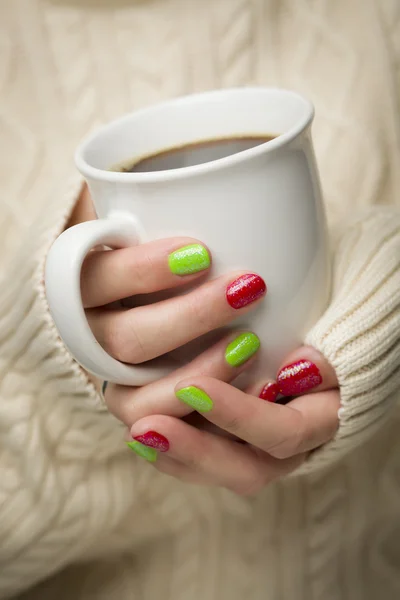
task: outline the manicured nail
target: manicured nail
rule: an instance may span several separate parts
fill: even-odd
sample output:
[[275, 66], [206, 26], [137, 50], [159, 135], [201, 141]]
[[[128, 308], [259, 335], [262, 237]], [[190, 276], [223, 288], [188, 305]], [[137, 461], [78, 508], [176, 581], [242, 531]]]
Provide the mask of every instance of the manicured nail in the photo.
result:
[[158, 456], [157, 451], [153, 448], [144, 445], [138, 441], [133, 441], [131, 442], [126, 442], [127, 446], [139, 456], [150, 462], [155, 462]]
[[256, 274], [245, 274], [234, 281], [227, 287], [226, 296], [228, 303], [235, 309], [240, 309], [262, 297], [265, 293], [267, 288], [263, 279]]
[[192, 386], [188, 386], [177, 391], [175, 393], [178, 399], [179, 399], [191, 407], [195, 410], [199, 412], [207, 412], [211, 411], [213, 407], [213, 403], [210, 397], [202, 390], [196, 387]]
[[277, 396], [279, 392], [278, 385], [274, 382], [268, 382], [264, 387], [259, 395], [259, 398], [269, 402], [275, 402], [277, 398]]
[[282, 368], [278, 374], [277, 380], [279, 391], [282, 394], [286, 396], [291, 396], [300, 394], [308, 391], [321, 384], [322, 382], [322, 377], [318, 368], [315, 364], [308, 360], [299, 360]]
[[139, 442], [145, 446], [149, 447], [161, 452], [165, 452], [169, 450], [169, 442], [167, 438], [161, 434], [157, 432], [153, 431], [149, 431], [139, 436], [135, 436], [134, 439]]
[[246, 332], [241, 334], [227, 346], [225, 353], [225, 358], [229, 365], [237, 367], [243, 364], [252, 356], [257, 352], [260, 347], [260, 339], [253, 333]]
[[178, 249], [169, 255], [168, 260], [169, 267], [172, 273], [182, 276], [199, 272], [209, 268], [211, 262], [209, 254], [206, 248], [199, 244], [192, 244]]

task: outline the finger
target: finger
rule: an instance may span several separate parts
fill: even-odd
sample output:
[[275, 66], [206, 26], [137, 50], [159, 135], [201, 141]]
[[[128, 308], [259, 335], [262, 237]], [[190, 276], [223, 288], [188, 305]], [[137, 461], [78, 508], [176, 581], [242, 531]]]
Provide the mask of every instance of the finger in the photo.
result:
[[[295, 398], [288, 403], [286, 407], [296, 410], [301, 414], [304, 425], [302, 440], [300, 443], [302, 452], [312, 450], [330, 441], [334, 436], [339, 426], [340, 393], [338, 389], [301, 396]], [[291, 452], [290, 442], [286, 451]], [[285, 448], [282, 446], [281, 451], [285, 452]]]
[[200, 485], [210, 485], [209, 481], [207, 477], [191, 470], [183, 464], [175, 460], [170, 458], [164, 454], [154, 463], [154, 467], [160, 472], [184, 483]]
[[279, 394], [279, 390], [276, 381], [269, 380], [261, 383], [257, 383], [252, 385], [246, 389], [246, 393], [250, 395], [255, 396], [263, 400], [273, 403], [277, 401]]
[[[165, 414], [183, 418], [194, 410], [178, 400], [174, 391], [177, 383], [184, 378], [202, 374], [217, 378], [223, 381], [231, 381], [251, 365], [255, 359], [259, 348], [258, 339], [254, 334], [239, 332], [235, 332], [227, 336], [198, 356], [188, 364], [172, 372], [164, 378], [142, 387], [134, 388], [112, 384], [108, 385], [104, 395], [106, 404], [110, 412], [129, 427], [138, 420], [146, 416], [154, 414]], [[235, 364], [226, 360], [227, 349], [241, 346], [242, 354], [241, 359]], [[244, 340], [248, 340], [247, 349]]]
[[[339, 391], [322, 392], [305, 397], [308, 402], [299, 405], [293, 402], [286, 405], [281, 405], [263, 402], [259, 399], [218, 380], [207, 377], [195, 377], [179, 382], [175, 389], [178, 398], [202, 414], [206, 419], [235, 436], [280, 459], [305, 452], [324, 443], [334, 435], [338, 423]], [[300, 405], [302, 410], [297, 409]]]
[[145, 294], [176, 287], [194, 280], [208, 270], [211, 263], [210, 254], [206, 247], [196, 240], [189, 238], [174, 238], [170, 239], [159, 240], [132, 247], [108, 251], [98, 251], [89, 253], [82, 266], [81, 279], [81, 290], [83, 302], [85, 308], [100, 306], [138, 294]]
[[[268, 483], [277, 477], [287, 473], [303, 461], [303, 457], [297, 457], [296, 460], [280, 461], [268, 455], [259, 453], [248, 446], [239, 444], [212, 434], [206, 431], [200, 431], [178, 419], [167, 416], [156, 415], [141, 420], [131, 428], [131, 435], [134, 442], [131, 449], [137, 452], [142, 452], [142, 448], [137, 443], [158, 452], [157, 459], [158, 469], [163, 471], [164, 466], [170, 475], [172, 467], [171, 458], [185, 467], [185, 473], [191, 473], [210, 485], [216, 485], [228, 488], [242, 495], [250, 495], [256, 493]], [[168, 455], [169, 461], [163, 461], [163, 453]], [[179, 469], [175, 466], [176, 472], [179, 473]]]
[[311, 346], [304, 346], [291, 353], [286, 359], [277, 376], [277, 383], [279, 393], [285, 396], [296, 396], [307, 393], [333, 389], [338, 387], [338, 382], [336, 374], [333, 368], [328, 362], [323, 355]]
[[209, 421], [204, 418], [200, 413], [193, 412], [183, 418], [184, 421], [197, 429], [204, 430], [226, 438], [244, 443], [243, 441], [236, 437], [223, 430]]
[[[202, 285], [183, 296], [168, 299], [149, 306], [142, 306], [129, 310], [104, 310], [92, 309], [87, 312], [88, 320], [97, 339], [107, 352], [120, 361], [133, 364], [144, 362], [169, 352], [211, 331], [224, 326], [257, 305], [265, 295], [266, 285], [258, 275], [246, 273], [239, 275], [225, 275]], [[234, 294], [230, 293], [233, 288]]]

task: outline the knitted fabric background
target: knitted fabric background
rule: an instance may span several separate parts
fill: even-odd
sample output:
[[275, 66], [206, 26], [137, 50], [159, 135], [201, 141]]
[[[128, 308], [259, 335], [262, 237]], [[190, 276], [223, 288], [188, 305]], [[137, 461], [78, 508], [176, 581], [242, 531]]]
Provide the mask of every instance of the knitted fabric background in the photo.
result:
[[[394, 0], [123, 0], [0, 0], [0, 146], [2, 284], [0, 293], [0, 599], [18, 593], [20, 600], [131, 598], [177, 600], [321, 600], [394, 600], [400, 597], [400, 447], [398, 410], [400, 291], [400, 102], [400, 3]], [[106, 412], [92, 386], [60, 342], [48, 313], [43, 288], [43, 266], [48, 246], [62, 230], [82, 185], [73, 165], [73, 150], [83, 135], [103, 122], [161, 99], [200, 90], [250, 84], [290, 87], [310, 97], [316, 106], [314, 140], [335, 248], [335, 282], [332, 306], [306, 340], [322, 350], [336, 368], [342, 388], [342, 425], [336, 440], [313, 455], [299, 473], [273, 485], [253, 499], [237, 497], [227, 491], [185, 485], [161, 475], [126, 452], [122, 440], [123, 427]]]

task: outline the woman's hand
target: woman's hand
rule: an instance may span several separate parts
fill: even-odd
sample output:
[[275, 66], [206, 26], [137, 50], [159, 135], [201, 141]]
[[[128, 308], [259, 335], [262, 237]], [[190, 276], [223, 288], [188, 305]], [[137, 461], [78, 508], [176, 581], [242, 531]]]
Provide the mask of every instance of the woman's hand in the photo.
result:
[[[364, 212], [346, 225], [337, 243], [333, 268], [333, 290], [330, 306], [306, 337], [307, 347], [299, 349], [285, 361], [291, 368], [281, 370], [278, 376], [278, 388], [292, 400], [285, 406], [263, 402], [258, 397], [262, 392], [265, 381], [247, 391], [247, 395], [214, 380], [228, 381], [235, 378], [236, 368], [229, 367], [224, 359], [226, 342], [197, 358], [195, 362], [162, 381], [137, 389], [110, 386], [106, 393], [108, 407], [130, 428], [130, 442], [137, 453], [147, 451], [157, 468], [185, 480], [223, 485], [242, 493], [254, 492], [272, 479], [288, 472], [301, 463], [309, 451], [333, 437], [332, 442], [311, 455], [301, 472], [315, 472], [344, 458], [369, 439], [390, 418], [398, 400], [399, 377], [400, 235], [400, 221], [398, 209], [379, 207]], [[193, 386], [203, 390], [211, 400], [209, 412], [193, 413], [215, 429], [215, 423], [243, 438], [245, 445], [212, 435], [209, 429], [197, 430], [187, 422], [174, 418], [186, 416], [193, 409], [175, 396], [175, 391]], [[271, 386], [263, 395], [273, 399], [277, 389]], [[338, 380], [340, 384], [340, 429], [338, 420], [339, 402]], [[329, 365], [320, 354], [312, 348], [317, 348], [328, 359]]]
[[[324, 442], [333, 434], [337, 425], [338, 392], [319, 393], [295, 399], [286, 406], [269, 404], [256, 396], [275, 399], [277, 387], [261, 385], [243, 393], [225, 383], [234, 379], [249, 365], [259, 346], [259, 340], [253, 333], [233, 333], [188, 364], [155, 383], [136, 389], [114, 385], [107, 387], [106, 402], [111, 412], [130, 428], [134, 422], [132, 449], [153, 460], [158, 456], [157, 468], [185, 480], [218, 484], [242, 493], [254, 492], [272, 479], [289, 471], [301, 463], [306, 452]], [[197, 282], [208, 271], [211, 262], [209, 251], [199, 241], [187, 238], [174, 238], [114, 251], [94, 251], [89, 254], [82, 268], [82, 296], [88, 320], [97, 339], [110, 354], [123, 362], [140, 363], [167, 353], [202, 335], [227, 324], [260, 302], [266, 291], [265, 283], [257, 274], [245, 273], [226, 275], [199, 285], [184, 295], [129, 309], [123, 307], [119, 301], [140, 294], [149, 294]], [[334, 375], [320, 355], [314, 358], [317, 371], [325, 373], [324, 381], [316, 387], [317, 392], [337, 386]], [[203, 415], [208, 426], [199, 428], [182, 421], [194, 410]], [[283, 371], [278, 378], [278, 389], [285, 394], [297, 394], [296, 389], [289, 389]], [[304, 381], [316, 383], [316, 372], [314, 378], [297, 376], [297, 385], [304, 392]], [[245, 444], [220, 435], [221, 430], [243, 440]], [[201, 391], [191, 397], [186, 388], [196, 388]], [[307, 349], [301, 358], [303, 364], [312, 350]], [[168, 451], [160, 454], [152, 446]]]
[[[152, 242], [138, 246], [111, 251], [92, 251], [84, 261], [81, 277], [81, 289], [83, 302], [89, 323], [96, 338], [108, 353], [122, 362], [134, 364], [145, 362], [165, 354], [215, 329], [227, 325], [256, 305], [266, 293], [266, 284], [257, 274], [239, 272], [225, 275], [204, 283], [200, 280], [209, 270], [211, 263], [210, 253], [202, 243], [194, 239], [177, 237]], [[129, 309], [123, 306], [121, 300], [143, 294], [154, 300], [151, 294], [198, 283], [196, 287], [185, 294]], [[68, 226], [92, 218], [90, 199], [85, 189]], [[210, 369], [201, 371], [212, 376], [216, 373], [210, 364]]]
[[[271, 481], [290, 472], [302, 463], [309, 452], [332, 438], [338, 426], [338, 411], [340, 404], [336, 375], [323, 356], [311, 347], [304, 347], [291, 354], [278, 374], [276, 383], [270, 382], [265, 390], [265, 382], [251, 388], [245, 393], [216, 378], [205, 376], [193, 376], [178, 381], [175, 386], [176, 411], [179, 415], [179, 405], [183, 406], [183, 412], [194, 409], [212, 424], [239, 438], [243, 443], [224, 438], [206, 429], [195, 427], [176, 417], [161, 415], [146, 416], [135, 423], [131, 429], [129, 445], [134, 451], [154, 463], [157, 470], [188, 482], [226, 487], [242, 495], [255, 493]], [[284, 405], [272, 402], [278, 392], [282, 396], [297, 396]], [[173, 402], [169, 399], [169, 413], [173, 413]], [[266, 401], [259, 397], [267, 397], [270, 401]]]

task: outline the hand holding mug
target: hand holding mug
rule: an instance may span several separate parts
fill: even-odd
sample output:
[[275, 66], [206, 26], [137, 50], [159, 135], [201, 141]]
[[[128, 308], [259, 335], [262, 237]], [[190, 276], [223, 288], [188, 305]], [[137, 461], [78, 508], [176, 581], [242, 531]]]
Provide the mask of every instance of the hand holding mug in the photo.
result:
[[[267, 291], [265, 283], [257, 274], [239, 272], [224, 275], [212, 280], [201, 283], [211, 264], [210, 254], [206, 247], [197, 240], [186, 238], [170, 238], [120, 250], [91, 252], [86, 258], [82, 268], [82, 300], [90, 327], [101, 346], [113, 357], [122, 362], [135, 365], [163, 355], [213, 330], [227, 325], [240, 315], [246, 314], [252, 307], [256, 307]], [[193, 290], [186, 294], [135, 308], [125, 308], [114, 303], [125, 298], [179, 287], [190, 282], [199, 283]], [[226, 370], [247, 360], [259, 346], [258, 338], [253, 334], [249, 335], [249, 342], [236, 351], [225, 355]]]
[[[129, 447], [137, 454], [152, 463], [157, 470], [188, 483], [225, 487], [241, 495], [253, 495], [271, 482], [291, 472], [302, 464], [310, 452], [332, 439], [339, 425], [338, 412], [340, 405], [337, 377], [332, 367], [321, 354], [311, 347], [302, 347], [287, 356], [275, 382], [257, 382], [244, 392], [222, 381], [218, 372], [213, 378], [206, 375], [187, 377], [175, 383], [174, 392], [167, 397], [168, 383], [164, 391], [164, 404], [159, 413], [142, 417], [129, 428], [126, 439]], [[120, 412], [121, 395], [127, 394], [129, 388], [113, 386], [106, 394], [106, 401], [111, 412]], [[171, 415], [178, 410], [180, 404], [183, 411], [194, 409], [206, 420], [202, 423], [186, 421]], [[297, 396], [285, 404], [274, 404], [278, 392], [283, 396]], [[135, 392], [131, 389], [130, 402], [133, 407], [137, 399]]]
[[[204, 93], [170, 101], [129, 115], [101, 129], [82, 144], [76, 154], [76, 164], [86, 179], [100, 219], [70, 228], [57, 239], [49, 253], [46, 266], [46, 289], [50, 309], [63, 341], [83, 367], [101, 379], [125, 385], [140, 386], [164, 377], [177, 365], [160, 358], [155, 364], [152, 359], [182, 344], [184, 349], [173, 356], [183, 365], [190, 360], [186, 343], [210, 330], [231, 324], [234, 318], [237, 329], [256, 333], [261, 341], [260, 359], [248, 371], [249, 377], [265, 376], [265, 364], [271, 377], [286, 353], [299, 346], [304, 335], [324, 310], [329, 292], [329, 269], [325, 221], [310, 134], [313, 110], [309, 102], [292, 92], [273, 89], [245, 88]], [[226, 289], [236, 281], [235, 285], [256, 295], [261, 292], [263, 279], [269, 286], [268, 298], [249, 315], [247, 307], [233, 308], [226, 302]], [[140, 295], [169, 288], [168, 297], [154, 306], [137, 306], [131, 310], [95, 310], [100, 304], [107, 304], [126, 295]], [[184, 263], [190, 255], [208, 279], [201, 287], [181, 297], [183, 280], [194, 285], [197, 275], [171, 272], [172, 261]], [[117, 269], [114, 256], [124, 256], [132, 268], [132, 275]], [[111, 253], [89, 253], [98, 244], [121, 249]], [[195, 341], [195, 355], [207, 346]], [[179, 306], [181, 319], [170, 319]], [[214, 261], [208, 269], [209, 248]]]

